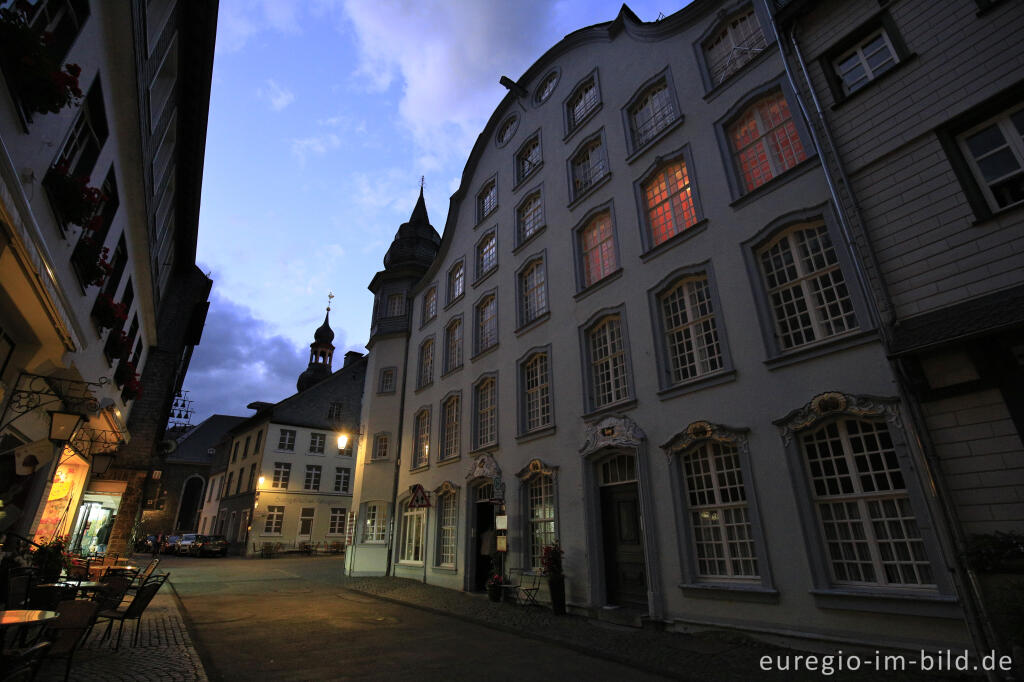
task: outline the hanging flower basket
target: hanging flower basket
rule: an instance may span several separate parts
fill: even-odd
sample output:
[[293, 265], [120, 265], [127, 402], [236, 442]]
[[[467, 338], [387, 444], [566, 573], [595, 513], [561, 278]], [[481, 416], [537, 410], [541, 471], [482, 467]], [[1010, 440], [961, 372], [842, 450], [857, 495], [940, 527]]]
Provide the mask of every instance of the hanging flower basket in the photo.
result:
[[72, 254], [71, 260], [84, 286], [102, 286], [113, 269], [108, 260], [109, 248], [105, 247], [101, 248], [97, 239], [87, 232], [83, 232]]
[[101, 190], [88, 185], [90, 179], [85, 176], [73, 176], [67, 163], [60, 163], [50, 168], [43, 181], [52, 205], [66, 223], [85, 226], [98, 225], [95, 219], [100, 218], [97, 214], [105, 198]]
[[127, 306], [123, 303], [115, 302], [109, 294], [105, 293], [101, 293], [97, 298], [96, 302], [93, 308], [92, 315], [98, 325], [102, 328], [113, 328], [123, 323], [127, 318]]
[[[112, 358], [118, 358], [122, 359], [127, 358], [131, 350], [131, 341], [124, 330], [117, 332], [112, 331], [106, 345], [107, 354]], [[125, 382], [120, 380], [119, 385]]]
[[17, 8], [0, 9], [0, 62], [9, 85], [16, 94], [26, 113], [56, 113], [65, 107], [80, 102], [83, 96], [78, 80], [82, 69], [76, 64], [61, 65], [47, 47], [53, 38], [52, 34], [35, 30], [29, 24], [24, 10]]

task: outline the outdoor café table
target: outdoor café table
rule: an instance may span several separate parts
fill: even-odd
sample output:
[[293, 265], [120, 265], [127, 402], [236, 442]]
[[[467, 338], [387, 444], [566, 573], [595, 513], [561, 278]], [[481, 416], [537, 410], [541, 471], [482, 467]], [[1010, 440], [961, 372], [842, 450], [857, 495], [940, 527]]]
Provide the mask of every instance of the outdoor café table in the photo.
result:
[[70, 588], [74, 588], [78, 591], [89, 592], [103, 589], [104, 583], [96, 581], [76, 581], [72, 580], [53, 583], [37, 585], [37, 587], [47, 588], [49, 587]]
[[[35, 610], [5, 610], [0, 612], [0, 636], [5, 635], [8, 628], [26, 628], [31, 626], [42, 625], [57, 619], [61, 616], [55, 611]], [[38, 634], [42, 633], [41, 627]]]

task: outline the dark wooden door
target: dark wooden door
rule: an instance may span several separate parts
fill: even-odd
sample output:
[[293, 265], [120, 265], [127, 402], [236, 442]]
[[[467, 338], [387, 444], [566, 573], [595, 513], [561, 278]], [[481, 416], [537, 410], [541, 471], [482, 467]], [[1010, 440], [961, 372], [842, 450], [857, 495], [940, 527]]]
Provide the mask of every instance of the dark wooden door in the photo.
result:
[[601, 487], [601, 498], [607, 596], [608, 604], [631, 605], [647, 605], [647, 593], [643, 541], [640, 518], [637, 483]]

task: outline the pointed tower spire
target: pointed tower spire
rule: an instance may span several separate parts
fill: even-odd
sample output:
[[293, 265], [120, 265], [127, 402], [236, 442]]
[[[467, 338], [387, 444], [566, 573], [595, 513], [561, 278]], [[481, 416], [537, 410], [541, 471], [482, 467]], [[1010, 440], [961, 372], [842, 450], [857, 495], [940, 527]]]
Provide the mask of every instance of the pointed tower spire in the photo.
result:
[[334, 297], [333, 293], [328, 293], [328, 304], [323, 324], [314, 333], [314, 341], [310, 345], [310, 359], [306, 370], [299, 376], [296, 386], [298, 391], [302, 391], [330, 375], [332, 371], [333, 352], [335, 348], [333, 342], [335, 335], [329, 324], [330, 302]]

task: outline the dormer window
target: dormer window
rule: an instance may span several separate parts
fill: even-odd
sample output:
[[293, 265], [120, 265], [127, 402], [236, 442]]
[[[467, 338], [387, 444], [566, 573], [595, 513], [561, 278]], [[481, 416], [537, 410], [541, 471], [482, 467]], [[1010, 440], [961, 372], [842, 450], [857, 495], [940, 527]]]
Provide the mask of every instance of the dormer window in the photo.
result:
[[704, 55], [713, 86], [719, 85], [766, 48], [765, 38], [752, 6], [726, 19], [719, 28], [703, 45]]

